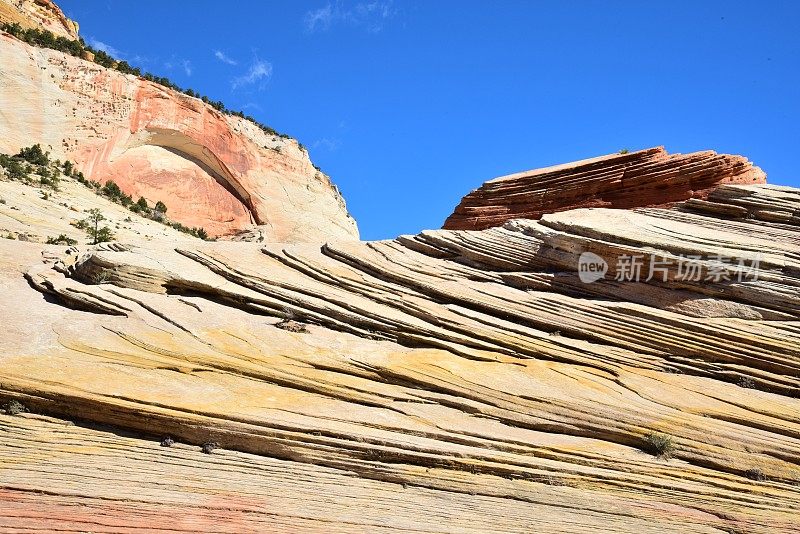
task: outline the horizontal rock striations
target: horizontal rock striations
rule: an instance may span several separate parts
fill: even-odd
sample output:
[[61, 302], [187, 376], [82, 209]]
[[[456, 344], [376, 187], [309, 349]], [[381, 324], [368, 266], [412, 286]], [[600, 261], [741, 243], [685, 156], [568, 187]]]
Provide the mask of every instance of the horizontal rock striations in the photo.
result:
[[0, 49], [3, 59], [0, 69], [0, 101], [4, 102], [0, 120], [0, 152], [14, 154], [21, 148], [39, 142], [54, 158], [72, 160], [88, 179], [103, 183], [113, 179], [127, 195], [142, 196], [152, 205], [161, 200], [167, 205], [170, 218], [191, 227], [203, 227], [212, 235], [231, 234], [257, 226], [261, 240], [287, 242], [358, 238], [356, 223], [348, 214], [343, 199], [328, 177], [314, 167], [305, 150], [294, 140], [266, 133], [248, 120], [222, 113], [197, 99], [138, 78], [53, 50], [33, 47], [0, 32]]
[[543, 214], [585, 207], [628, 208], [650, 206], [665, 206], [692, 198], [704, 199], [716, 186], [724, 184], [764, 184], [767, 176], [744, 157], [720, 154], [710, 151], [687, 154], [668, 154], [661, 146], [632, 153], [616, 154], [509, 175], [491, 180], [465, 196], [443, 225], [444, 229], [484, 229], [500, 225], [514, 218], [539, 219]]
[[[437, 230], [380, 242], [331, 241], [323, 245], [151, 240], [80, 248], [78, 255], [19, 241], [0, 240], [0, 273], [6, 298], [17, 305], [0, 307], [4, 349], [0, 359], [0, 401], [15, 399], [41, 415], [0, 416], [0, 523], [47, 531], [55, 520], [77, 530], [98, 530], [96, 517], [107, 530], [145, 529], [258, 531], [339, 530], [503, 532], [797, 532], [800, 472], [800, 190], [762, 185], [723, 185], [706, 196], [665, 208], [577, 209], [480, 231]], [[609, 263], [606, 275], [588, 284], [580, 279], [580, 256], [589, 252]], [[619, 279], [621, 257], [642, 256], [644, 276], [636, 280]], [[699, 281], [680, 279], [679, 258], [694, 257], [705, 277]], [[656, 278], [646, 278], [654, 257], [667, 262]], [[171, 449], [158, 446], [165, 435], [179, 443]], [[203, 455], [201, 444], [216, 442], [213, 454]], [[65, 427], [65, 418], [85, 422]]]

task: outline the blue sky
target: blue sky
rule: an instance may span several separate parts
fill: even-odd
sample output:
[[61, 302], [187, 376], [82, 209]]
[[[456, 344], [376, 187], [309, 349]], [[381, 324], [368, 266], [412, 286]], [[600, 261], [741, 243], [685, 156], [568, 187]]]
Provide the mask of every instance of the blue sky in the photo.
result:
[[513, 172], [619, 151], [661, 145], [676, 153], [707, 149], [746, 155], [767, 172], [771, 183], [800, 186], [797, 143], [800, 139], [800, 2], [480, 2], [466, 1], [402, 2], [397, 0], [274, 2], [59, 0], [67, 15], [79, 21], [83, 38], [134, 64], [245, 112], [306, 144], [313, 159], [340, 187], [365, 239], [380, 239], [440, 226], [462, 196], [488, 179]]

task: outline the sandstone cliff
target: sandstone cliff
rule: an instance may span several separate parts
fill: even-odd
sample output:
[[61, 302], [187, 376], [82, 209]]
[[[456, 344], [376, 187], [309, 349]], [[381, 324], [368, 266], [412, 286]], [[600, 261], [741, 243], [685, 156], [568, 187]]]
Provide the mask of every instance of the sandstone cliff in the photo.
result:
[[723, 155], [710, 151], [687, 154], [668, 154], [661, 146], [636, 152], [616, 154], [504, 176], [489, 181], [465, 196], [443, 225], [447, 229], [483, 229], [501, 225], [508, 220], [516, 218], [539, 219], [543, 214], [577, 208], [594, 207], [627, 208], [650, 206], [664, 206], [691, 198], [703, 199], [717, 186], [723, 184], [752, 184], [765, 183], [765, 173], [740, 156]]
[[[707, 152], [671, 157], [660, 148], [584, 161], [494, 180], [467, 196], [448, 224], [483, 230], [433, 230], [379, 242], [362, 242], [328, 178], [317, 174], [295, 141], [272, 137], [244, 120], [224, 115], [189, 97], [57, 52], [35, 49], [2, 34], [0, 152], [43, 141], [59, 157], [75, 159], [91, 179], [113, 178], [133, 194], [164, 199], [186, 221], [227, 232], [260, 221], [247, 236], [312, 243], [205, 242], [135, 214], [72, 177], [62, 177], [58, 191], [0, 170], [0, 532], [349, 532], [791, 534], [800, 527], [800, 189], [763, 185], [764, 174], [744, 158]], [[78, 223], [92, 207], [103, 213], [117, 240], [90, 246]], [[42, 244], [56, 235], [76, 246]]]
[[0, 22], [16, 23], [26, 28], [34, 28], [45, 29], [56, 35], [74, 39], [78, 39], [78, 23], [67, 18], [58, 6], [50, 0], [0, 0]]
[[8, 35], [0, 34], [3, 63], [0, 72], [0, 100], [4, 107], [0, 120], [0, 152], [14, 153], [24, 146], [40, 143], [57, 158], [73, 160], [89, 179], [99, 181], [114, 180], [133, 197], [143, 196], [152, 203], [161, 200], [168, 204], [170, 217], [189, 226], [205, 227], [212, 235], [228, 234], [259, 225], [258, 232], [267, 241], [313, 241], [331, 238], [358, 238], [357, 225], [347, 212], [343, 199], [328, 177], [314, 168], [306, 153], [295, 140], [267, 134], [248, 120], [220, 113], [200, 100], [130, 75], [126, 75], [53, 50], [32, 47]]

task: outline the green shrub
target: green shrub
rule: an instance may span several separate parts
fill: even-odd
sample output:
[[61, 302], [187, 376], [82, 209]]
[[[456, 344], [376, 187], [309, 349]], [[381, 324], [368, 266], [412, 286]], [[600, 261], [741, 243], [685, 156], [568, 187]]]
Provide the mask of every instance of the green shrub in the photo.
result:
[[657, 457], [667, 459], [671, 457], [675, 450], [675, 447], [672, 440], [672, 437], [662, 433], [651, 433], [644, 437], [643, 449], [647, 452]]
[[117, 199], [123, 195], [123, 193], [119, 186], [112, 180], [108, 180], [101, 190], [103, 194], [113, 199]]
[[104, 226], [98, 230], [94, 235], [95, 243], [96, 244], [104, 242], [108, 242], [113, 241], [114, 237], [112, 230], [108, 226]]
[[7, 175], [11, 180], [20, 181], [27, 180], [28, 176], [20, 161], [16, 158], [12, 158], [6, 155], [2, 155], [2, 159], [0, 159], [0, 163], [6, 170]]
[[48, 237], [45, 244], [62, 245], [67, 245], [71, 246], [77, 244], [77, 240], [69, 237], [62, 233], [58, 237], [52, 238], [54, 237]]
[[166, 214], [167, 210], [167, 206], [161, 201], [157, 201], [155, 205], [154, 210], [162, 214]]
[[48, 153], [44, 152], [39, 144], [35, 144], [35, 145], [21, 149], [16, 157], [20, 158], [33, 164], [42, 166], [46, 166], [50, 164]]

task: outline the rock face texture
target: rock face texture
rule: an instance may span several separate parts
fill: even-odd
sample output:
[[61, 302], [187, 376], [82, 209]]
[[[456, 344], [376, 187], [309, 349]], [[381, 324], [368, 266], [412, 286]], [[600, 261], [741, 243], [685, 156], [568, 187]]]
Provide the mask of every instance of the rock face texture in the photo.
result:
[[686, 154], [668, 154], [661, 146], [632, 153], [616, 154], [504, 176], [487, 182], [464, 197], [455, 210], [444, 223], [444, 229], [484, 229], [501, 225], [514, 218], [539, 219], [543, 214], [585, 207], [629, 208], [651, 206], [665, 206], [692, 198], [704, 199], [716, 186], [724, 184], [764, 184], [767, 176], [744, 157], [719, 154], [709, 151]]
[[260, 237], [266, 241], [295, 242], [358, 238], [358, 230], [338, 191], [327, 176], [315, 169], [306, 153], [295, 140], [266, 134], [257, 126], [241, 118], [220, 113], [202, 101], [130, 75], [126, 75], [53, 50], [32, 47], [6, 34], [0, 34], [3, 61], [0, 71], [0, 152], [15, 154], [21, 147], [39, 143], [56, 158], [74, 161], [87, 178], [103, 183], [114, 179], [126, 194], [145, 197], [151, 205], [160, 200], [168, 206], [170, 218], [191, 227], [203, 227], [212, 235], [228, 235], [257, 226]]
[[[254, 125], [152, 84], [0, 35], [0, 150], [9, 153], [38, 141], [59, 157], [72, 159], [93, 180], [114, 179], [131, 195], [166, 201], [171, 217], [221, 233], [244, 230], [228, 241], [206, 242], [129, 211], [68, 176], [54, 192], [0, 169], [0, 532], [349, 532], [785, 534], [800, 532], [800, 189], [763, 185], [764, 174], [744, 158], [708, 152], [679, 156], [656, 149], [589, 160], [491, 181], [466, 197], [447, 225], [484, 230], [440, 229], [378, 242], [362, 242], [334, 187], [293, 140], [269, 137]], [[117, 241], [90, 246], [79, 222], [97, 208]], [[54, 237], [77, 240], [77, 246], [43, 244]], [[50, 2], [24, 3], [45, 10]]]
[[25, 28], [45, 29], [56, 35], [72, 39], [78, 39], [78, 23], [67, 18], [58, 6], [50, 0], [0, 0], [0, 22], [16, 23]]
[[[797, 533], [800, 523], [800, 190], [762, 185], [722, 185], [706, 196], [663, 208], [572, 210], [480, 231], [429, 231], [388, 241], [291, 245], [135, 239], [64, 253], [63, 247], [0, 240], [0, 274], [5, 298], [16, 305], [1, 307], [0, 401], [16, 400], [38, 414], [0, 415], [0, 526], [46, 532], [55, 528], [109, 532], [144, 530], [251, 532], [658, 532]], [[657, 258], [664, 271], [652, 279], [625, 280], [619, 258], [641, 256], [645, 274]], [[609, 272], [592, 283], [581, 282], [581, 257], [588, 252], [606, 260]], [[693, 257], [704, 277], [698, 281], [681, 279], [681, 258]], [[208, 441], [218, 445], [211, 455], [199, 450]], [[158, 446], [169, 435], [178, 445]]]

